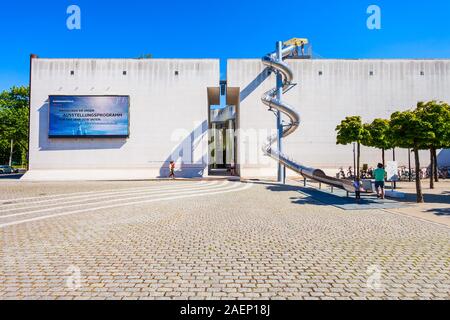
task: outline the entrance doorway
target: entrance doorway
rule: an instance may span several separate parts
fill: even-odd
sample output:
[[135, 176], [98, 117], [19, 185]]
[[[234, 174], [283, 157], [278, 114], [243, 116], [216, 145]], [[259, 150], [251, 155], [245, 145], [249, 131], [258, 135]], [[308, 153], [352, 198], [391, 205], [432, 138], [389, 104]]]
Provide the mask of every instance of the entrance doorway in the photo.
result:
[[221, 175], [236, 175], [236, 138], [235, 129], [236, 125], [235, 118], [235, 106], [227, 106], [226, 108], [217, 110], [211, 110], [210, 146], [210, 173], [212, 174], [215, 172]]
[[238, 154], [237, 149], [238, 143], [236, 131], [238, 126], [237, 117], [237, 106], [233, 105], [227, 104], [227, 95], [226, 82], [222, 80], [220, 88], [208, 88], [209, 104], [208, 108], [209, 114], [209, 135], [208, 139], [209, 143], [209, 175], [224, 176], [239, 176], [238, 161]]

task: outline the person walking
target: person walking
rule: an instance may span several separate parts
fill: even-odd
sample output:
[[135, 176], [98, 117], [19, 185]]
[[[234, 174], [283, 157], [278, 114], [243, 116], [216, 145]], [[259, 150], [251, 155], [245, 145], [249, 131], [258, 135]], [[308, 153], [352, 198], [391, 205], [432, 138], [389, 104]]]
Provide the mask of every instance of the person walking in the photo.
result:
[[174, 161], [170, 161], [169, 167], [170, 175], [169, 173], [169, 178], [175, 179], [175, 165]]
[[383, 199], [385, 198], [385, 184], [386, 172], [384, 168], [383, 164], [379, 163], [377, 167], [374, 171], [375, 184], [375, 188], [377, 193], [377, 197]]

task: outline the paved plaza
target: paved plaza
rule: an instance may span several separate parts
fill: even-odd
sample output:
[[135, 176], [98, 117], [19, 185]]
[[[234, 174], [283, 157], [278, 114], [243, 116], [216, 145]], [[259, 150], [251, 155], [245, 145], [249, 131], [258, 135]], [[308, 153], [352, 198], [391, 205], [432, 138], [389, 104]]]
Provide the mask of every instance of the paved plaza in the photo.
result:
[[[290, 181], [289, 187], [263, 181], [239, 182], [205, 181], [73, 182], [69, 183], [57, 182], [38, 183], [0, 180], [0, 299], [450, 299], [450, 228], [444, 224], [408, 215], [405, 208], [398, 212], [379, 209], [359, 210], [344, 210], [324, 203], [300, 190], [300, 184]], [[441, 204], [443, 213], [450, 207]]]

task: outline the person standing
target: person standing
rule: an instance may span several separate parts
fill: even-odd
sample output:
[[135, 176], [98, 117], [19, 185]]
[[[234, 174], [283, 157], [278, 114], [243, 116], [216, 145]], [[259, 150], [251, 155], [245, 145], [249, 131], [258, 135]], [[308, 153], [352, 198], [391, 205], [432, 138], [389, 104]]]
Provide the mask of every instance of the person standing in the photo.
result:
[[360, 179], [358, 178], [357, 177], [353, 183], [353, 185], [355, 189], [355, 197], [358, 202], [361, 198], [361, 192], [364, 191], [362, 183]]
[[170, 161], [169, 167], [170, 175], [169, 173], [169, 178], [175, 179], [175, 165], [174, 161]]
[[386, 172], [384, 168], [383, 164], [379, 163], [377, 167], [374, 171], [375, 184], [375, 188], [377, 193], [377, 197], [383, 199], [385, 198], [385, 184]]

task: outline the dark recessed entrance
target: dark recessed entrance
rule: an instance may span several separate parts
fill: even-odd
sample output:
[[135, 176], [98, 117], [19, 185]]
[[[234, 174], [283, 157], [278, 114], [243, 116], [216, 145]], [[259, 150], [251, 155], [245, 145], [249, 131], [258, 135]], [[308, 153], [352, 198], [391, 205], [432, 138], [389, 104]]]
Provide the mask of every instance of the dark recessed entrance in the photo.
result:
[[209, 175], [230, 176], [239, 176], [238, 155], [238, 139], [237, 135], [238, 121], [238, 104], [230, 104], [231, 100], [228, 97], [228, 91], [225, 81], [221, 81], [221, 86], [217, 88], [208, 88], [209, 107], [208, 105], [209, 119]]

